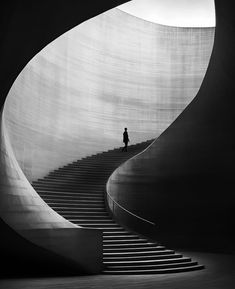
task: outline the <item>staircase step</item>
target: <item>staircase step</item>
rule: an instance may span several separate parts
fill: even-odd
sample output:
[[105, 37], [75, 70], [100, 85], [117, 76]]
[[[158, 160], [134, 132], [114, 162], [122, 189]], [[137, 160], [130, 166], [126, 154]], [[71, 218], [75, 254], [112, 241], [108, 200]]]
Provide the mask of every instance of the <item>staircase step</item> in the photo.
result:
[[[103, 225], [97, 226], [94, 225], [89, 227], [94, 228], [104, 231], [102, 232], [109, 230], [110, 231], [111, 230], [115, 231], [116, 230], [120, 230], [120, 228], [114, 228], [116, 227], [111, 228], [102, 226]], [[107, 249], [102, 249], [105, 250]]]
[[110, 240], [108, 239], [114, 240], [125, 239], [123, 238], [131, 239], [135, 239], [140, 237], [138, 235], [134, 235], [129, 233], [129, 235], [127, 234], [113, 235], [115, 234], [105, 235], [103, 236], [104, 240]]
[[153, 251], [157, 250], [157, 246], [150, 246], [142, 247], [136, 246], [138, 247], [129, 248], [131, 247], [127, 248], [123, 247], [116, 248], [112, 248], [104, 247], [103, 250], [104, 253], [127, 252], [139, 252], [146, 251], [144, 252], [149, 251], [147, 252], [152, 251]]
[[98, 223], [92, 222], [94, 223], [88, 222], [90, 223], [86, 222], [75, 222], [73, 223], [78, 224], [82, 226], [83, 226], [83, 225], [91, 227], [97, 227], [98, 229], [98, 226], [101, 230], [101, 228], [106, 229], [113, 229], [120, 228], [119, 225], [118, 225], [114, 223]]
[[122, 251], [110, 252], [104, 251], [103, 256], [106, 258], [114, 258], [133, 257], [138, 257], [150, 255], [165, 255], [162, 257], [167, 258], [173, 256], [176, 258], [182, 257], [182, 254], [176, 253], [175, 254], [174, 250], [167, 249], [166, 250], [164, 246], [158, 246], [154, 248], [156, 249], [151, 248], [147, 250], [140, 250], [143, 248], [139, 248], [139, 250], [131, 251]]
[[107, 177], [110, 175], [111, 169], [106, 171], [107, 172], [100, 172], [100, 170], [97, 170], [95, 171], [91, 169], [92, 170], [86, 170], [82, 169], [74, 171], [71, 170], [73, 169], [70, 169], [65, 172], [58, 170], [50, 173], [44, 178], [45, 180], [50, 179], [68, 179], [68, 180], [72, 179], [72, 180], [83, 177], [87, 178], [90, 177], [98, 177], [96, 178], [103, 177]]
[[48, 202], [49, 201], [54, 201], [54, 200], [58, 202], [71, 202], [83, 200], [94, 201], [100, 201], [104, 202], [104, 197], [101, 195], [100, 197], [99, 195], [87, 196], [84, 194], [77, 194], [77, 196], [61, 196], [60, 194], [56, 195], [50, 194], [40, 194], [41, 197]]
[[93, 193], [93, 194], [100, 193], [104, 192], [104, 188], [91, 188], [87, 187], [71, 188], [61, 188], [59, 187], [55, 188], [45, 187], [41, 187], [39, 188], [35, 188], [36, 191], [40, 194], [42, 192], [48, 191], [49, 192], [53, 192], [70, 193], [84, 193], [86, 192], [90, 194]]
[[145, 244], [147, 243], [146, 239], [139, 239], [141, 238], [132, 239], [124, 238], [126, 239], [112, 240], [103, 239], [103, 243], [104, 245], [109, 244], [114, 245], [118, 244], [116, 245], [123, 244], [134, 244], [134, 243], [138, 244], [141, 243], [139, 244], [145, 243]]
[[146, 248], [150, 247], [154, 245], [154, 243], [149, 243], [151, 242], [147, 243], [148, 242], [142, 243], [134, 242], [130, 243], [132, 242], [128, 242], [126, 243], [120, 243], [108, 244], [104, 243], [103, 246], [104, 250], [106, 249], [113, 248], [111, 249], [116, 248], [137, 248], [135, 247], [142, 248]]
[[104, 179], [106, 180], [110, 175], [110, 172], [100, 174], [91, 172], [85, 172], [78, 174], [78, 173], [74, 176], [65, 175], [58, 177], [60, 176], [53, 175], [49, 175], [47, 176], [43, 179], [39, 179], [38, 181], [42, 181], [49, 182], [57, 181], [58, 180], [66, 182], [66, 181], [71, 182], [79, 180], [77, 179], [81, 179], [85, 180], [90, 181], [90, 178]]
[[138, 264], [130, 265], [123, 267], [125, 266], [115, 266], [117, 265], [110, 266], [106, 266], [111, 270], [121, 270], [125, 269], [130, 270], [137, 269], [139, 270], [154, 269], [176, 268], [181, 268], [191, 266], [195, 266], [199, 264], [196, 262], [179, 262], [181, 263], [159, 264], [149, 264], [151, 265], [143, 264]]
[[76, 199], [65, 199], [67, 198], [61, 199], [57, 198], [53, 199], [51, 197], [46, 199], [48, 204], [51, 206], [52, 205], [62, 205], [60, 204], [66, 205], [75, 204], [73, 205], [80, 204], [86, 204], [88, 205], [93, 204], [97, 204], [103, 206], [104, 204], [104, 203], [103, 199], [82, 199], [84, 198]]
[[115, 257], [108, 257], [104, 256], [103, 259], [105, 261], [109, 261], [114, 262], [119, 261], [123, 262], [128, 261], [134, 261], [151, 260], [162, 260], [177, 259], [181, 259], [183, 256], [181, 254], [177, 254], [171, 253], [173, 254], [146, 254], [138, 255], [138, 254], [130, 256]]
[[57, 195], [55, 196], [68, 197], [76, 197], [74, 198], [81, 196], [86, 196], [86, 195], [90, 197], [102, 196], [103, 197], [104, 195], [103, 190], [95, 190], [89, 191], [91, 190], [85, 190], [77, 189], [77, 191], [75, 192], [62, 191], [39, 189], [37, 189], [37, 192], [41, 195], [52, 196]]
[[64, 215], [63, 216], [74, 218], [78, 218], [82, 216], [91, 216], [93, 218], [95, 216], [99, 217], [100, 216], [109, 216], [106, 210], [102, 211], [104, 210], [97, 211], [93, 210], [80, 210], [79, 212], [75, 210], [76, 211], [71, 211], [71, 210], [69, 211], [65, 211], [59, 212]]
[[116, 236], [125, 234], [125, 235], [129, 234], [132, 235], [133, 233], [134, 232], [124, 230], [124, 227], [123, 230], [119, 231], [118, 230], [114, 232], [110, 231], [108, 231], [104, 232], [104, 236], [108, 236], [111, 235], [115, 237]]
[[127, 269], [125, 268], [121, 270], [112, 270], [109, 268], [106, 269], [102, 272], [105, 274], [112, 274], [112, 275], [116, 274], [120, 275], [125, 274], [139, 274], [137, 275], [144, 274], [159, 274], [178, 273], [192, 271], [204, 269], [204, 266], [200, 265], [196, 265], [192, 266], [182, 267], [173, 268], [155, 269]]
[[121, 261], [104, 261], [105, 266], [106, 265], [113, 266], [121, 266], [140, 265], [149, 265], [156, 264], [154, 265], [161, 264], [165, 264], [180, 263], [191, 262], [191, 258], [185, 257], [181, 257], [183, 258], [177, 258], [163, 259], [159, 259], [143, 260], [136, 260], [132, 261], [127, 260]]
[[56, 181], [58, 180], [52, 181], [48, 181], [37, 183], [33, 183], [33, 187], [38, 188], [42, 187], [43, 188], [49, 186], [47, 187], [51, 187], [58, 188], [56, 187], [65, 188], [69, 188], [85, 187], [83, 186], [90, 188], [97, 187], [99, 188], [104, 186], [104, 184], [108, 178], [104, 178], [104, 179], [94, 180], [72, 181]]
[[47, 177], [46, 179], [34, 181], [33, 184], [44, 184], [44, 183], [48, 184], [52, 184], [61, 183], [67, 184], [92, 183], [96, 182], [99, 183], [99, 181], [106, 180], [112, 172], [110, 171], [105, 174], [92, 174], [88, 172], [85, 173], [85, 175], [83, 175], [73, 172], [74, 173], [70, 172], [67, 175], [65, 172], [61, 171], [59, 172]]
[[102, 230], [103, 234], [103, 262], [106, 267], [104, 274], [146, 274], [183, 272], [204, 268], [189, 258], [166, 248], [155, 242], [151, 242], [144, 237], [128, 230], [116, 223], [116, 222], [106, 209], [105, 194], [106, 183], [109, 177], [115, 169], [129, 158], [146, 148], [153, 141], [147, 141], [140, 144], [129, 146], [128, 152], [122, 152], [120, 148], [92, 155], [59, 168], [48, 174], [46, 177], [33, 182], [32, 185], [44, 201], [53, 209], [62, 216], [75, 224], [88, 228], [94, 228]]
[[99, 200], [85, 200], [79, 199], [81, 200], [77, 200], [69, 201], [71, 200], [66, 200], [63, 202], [61, 202], [57, 200], [51, 200], [47, 202], [49, 206], [67, 206], [71, 207], [72, 206], [76, 207], [77, 206], [85, 206], [83, 205], [92, 206], [96, 206], [103, 207], [105, 206], [104, 202], [103, 202]]
[[84, 209], [84, 208], [88, 209], [105, 210], [105, 206], [104, 204], [102, 205], [94, 203], [88, 203], [70, 204], [53, 204], [47, 203], [51, 206], [50, 207], [56, 210], [73, 210], [77, 209], [77, 210], [81, 208]]
[[95, 224], [97, 223], [98, 224], [108, 223], [109, 221], [109, 219], [104, 216], [99, 216], [101, 217], [93, 218], [91, 217], [86, 219], [78, 218], [74, 219], [73, 217], [69, 218], [68, 218], [70, 222], [74, 223], [75, 224], [83, 223], [90, 224], [90, 223]]
[[103, 188], [104, 186], [104, 184], [99, 184], [85, 183], [73, 184], [69, 184], [63, 185], [59, 183], [51, 183], [53, 184], [45, 183], [42, 183], [38, 184], [33, 184], [34, 189], [35, 188], [39, 188], [46, 189], [44, 188], [52, 189], [54, 190], [58, 188], [59, 189], [69, 189], [67, 190], [73, 189], [77, 189], [77, 187], [83, 188], [82, 187], [88, 188], [92, 188], [91, 189], [95, 187], [96, 188]]
[[93, 170], [97, 170], [102, 168], [102, 172], [106, 173], [110, 172], [111, 169], [98, 164], [96, 165], [88, 165], [84, 163], [81, 163], [76, 169], [75, 167], [72, 171], [70, 168], [60, 168], [56, 170], [55, 170], [50, 174], [53, 175], [58, 173], [62, 173], [64, 174], [68, 173], [70, 175], [75, 175], [79, 172], [83, 171], [84, 173], [84, 167], [86, 171]]
[[106, 211], [103, 212], [78, 212], [70, 214], [69, 212], [67, 213], [68, 212], [60, 213], [64, 216], [66, 216], [66, 218], [73, 219], [75, 222], [77, 218], [79, 220], [82, 219], [87, 219], [85, 220], [92, 219], [92, 220], [99, 219], [111, 219]]
[[[79, 211], [82, 212], [95, 212], [95, 213], [101, 212], [105, 212], [107, 211], [103, 208], [93, 207], [79, 207]], [[78, 213], [76, 209], [72, 208], [64, 207], [66, 208], [54, 208], [54, 209], [62, 214], [66, 214], [67, 213], [72, 214], [76, 214]]]

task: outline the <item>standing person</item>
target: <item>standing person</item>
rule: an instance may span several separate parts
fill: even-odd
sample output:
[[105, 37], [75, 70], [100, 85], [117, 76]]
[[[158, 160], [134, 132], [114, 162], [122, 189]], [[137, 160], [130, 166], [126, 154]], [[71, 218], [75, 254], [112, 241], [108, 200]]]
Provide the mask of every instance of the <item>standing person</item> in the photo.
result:
[[127, 128], [125, 128], [123, 134], [123, 141], [125, 145], [122, 150], [122, 151], [126, 151], [127, 152], [128, 141], [129, 142], [130, 141], [129, 138], [127, 130]]

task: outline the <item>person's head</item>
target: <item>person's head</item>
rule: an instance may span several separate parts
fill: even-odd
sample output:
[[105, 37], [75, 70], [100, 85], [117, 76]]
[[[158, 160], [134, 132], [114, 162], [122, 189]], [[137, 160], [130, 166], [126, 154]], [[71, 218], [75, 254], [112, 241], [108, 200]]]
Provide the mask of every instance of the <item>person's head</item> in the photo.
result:
[[125, 131], [127, 131], [127, 128], [125, 128]]

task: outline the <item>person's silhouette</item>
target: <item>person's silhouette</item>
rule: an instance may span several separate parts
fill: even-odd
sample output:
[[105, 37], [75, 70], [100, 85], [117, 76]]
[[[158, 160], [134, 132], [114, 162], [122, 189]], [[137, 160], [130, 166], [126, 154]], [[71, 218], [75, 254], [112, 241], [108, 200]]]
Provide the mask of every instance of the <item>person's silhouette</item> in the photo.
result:
[[122, 150], [122, 151], [126, 151], [127, 152], [128, 141], [129, 142], [130, 141], [129, 138], [127, 130], [127, 128], [125, 128], [123, 134], [123, 141], [125, 145]]

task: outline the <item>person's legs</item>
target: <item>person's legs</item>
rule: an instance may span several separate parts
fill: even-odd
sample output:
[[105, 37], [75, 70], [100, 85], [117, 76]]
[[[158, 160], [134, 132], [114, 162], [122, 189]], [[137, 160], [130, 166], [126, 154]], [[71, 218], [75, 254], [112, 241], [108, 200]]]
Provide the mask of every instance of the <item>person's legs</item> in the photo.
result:
[[128, 142], [124, 142], [125, 145], [124, 146], [122, 149], [122, 153], [124, 151], [128, 152], [127, 151]]
[[127, 150], [128, 142], [125, 142], [125, 150], [127, 153]]
[[125, 144], [123, 148], [122, 147], [122, 152], [123, 152], [125, 148]]

